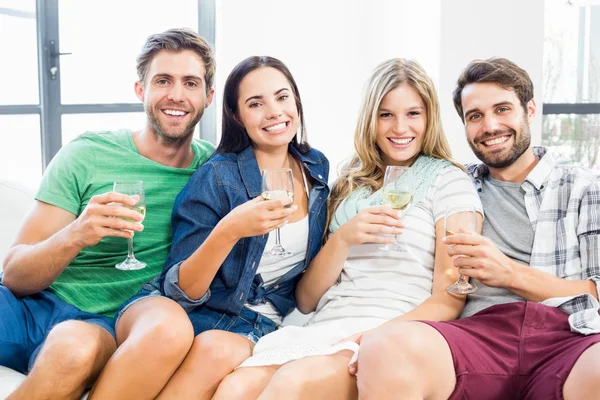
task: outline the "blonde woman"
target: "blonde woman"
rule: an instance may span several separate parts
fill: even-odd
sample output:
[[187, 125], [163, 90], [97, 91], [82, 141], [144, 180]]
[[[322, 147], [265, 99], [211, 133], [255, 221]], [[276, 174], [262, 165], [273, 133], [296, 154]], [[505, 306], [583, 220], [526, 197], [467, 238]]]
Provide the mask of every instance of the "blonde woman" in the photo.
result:
[[[341, 171], [340, 177], [334, 186], [329, 205], [329, 239], [300, 280], [296, 290], [297, 307], [304, 313], [316, 311], [305, 327], [286, 327], [263, 337], [257, 344], [251, 357], [223, 381], [216, 394], [216, 399], [343, 398], [357, 398], [356, 378], [348, 373], [348, 366], [357, 353], [362, 332], [374, 329], [391, 320], [450, 320], [458, 317], [464, 306], [465, 297], [450, 294], [444, 289], [457, 280], [457, 273], [442, 241], [444, 212], [447, 205], [459, 203], [472, 204], [481, 214], [481, 204], [469, 177], [454, 163], [441, 125], [438, 99], [432, 81], [415, 61], [394, 59], [383, 63], [376, 68], [367, 84], [355, 133], [356, 154]], [[385, 170], [388, 165], [411, 166], [416, 181], [413, 205], [402, 218], [388, 206], [383, 205], [381, 191]], [[380, 249], [381, 243], [391, 243], [391, 234], [397, 234], [403, 251], [384, 251]]]

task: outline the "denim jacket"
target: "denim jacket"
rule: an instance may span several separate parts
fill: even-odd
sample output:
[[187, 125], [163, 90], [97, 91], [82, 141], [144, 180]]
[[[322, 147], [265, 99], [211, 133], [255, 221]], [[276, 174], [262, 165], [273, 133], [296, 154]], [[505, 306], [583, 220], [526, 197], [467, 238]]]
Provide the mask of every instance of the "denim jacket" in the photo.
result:
[[197, 331], [212, 329], [216, 323], [215, 319], [227, 314], [238, 316], [246, 303], [255, 304], [270, 301], [283, 317], [295, 307], [295, 287], [299, 277], [320, 250], [326, 223], [326, 201], [329, 194], [328, 182], [329, 164], [327, 158], [319, 151], [312, 149], [305, 154], [300, 153], [296, 147], [290, 145], [289, 151], [305, 168], [313, 179], [313, 186], [309, 195], [309, 236], [305, 261], [296, 266], [269, 286], [265, 286], [256, 271], [264, 251], [268, 235], [243, 238], [236, 243], [216, 274], [206, 294], [200, 299], [190, 299], [178, 286], [179, 267], [205, 240], [220, 220], [234, 208], [261, 194], [261, 175], [254, 151], [251, 146], [238, 153], [216, 154], [196, 171], [175, 201], [172, 217], [173, 239], [171, 250], [160, 278], [160, 286], [162, 293], [178, 302], [188, 313]]

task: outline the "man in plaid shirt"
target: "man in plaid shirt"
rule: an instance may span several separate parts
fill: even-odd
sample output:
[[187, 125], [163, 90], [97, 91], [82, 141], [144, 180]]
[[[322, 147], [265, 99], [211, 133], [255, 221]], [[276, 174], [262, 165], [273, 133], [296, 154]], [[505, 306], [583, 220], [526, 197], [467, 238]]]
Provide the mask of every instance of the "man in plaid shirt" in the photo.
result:
[[455, 107], [464, 123], [468, 143], [482, 163], [468, 167], [484, 206], [485, 218], [481, 235], [464, 232], [447, 237], [448, 253], [455, 258], [454, 263], [460, 273], [470, 278], [477, 290], [469, 296], [460, 320], [445, 322], [392, 322], [363, 336], [358, 365], [349, 367], [352, 374], [358, 369], [358, 388], [363, 398], [384, 399], [591, 399], [600, 399], [600, 322], [598, 297], [600, 290], [600, 177], [585, 168], [558, 166], [544, 148], [531, 146], [530, 126], [536, 114], [533, 85], [527, 73], [509, 60], [494, 58], [470, 62], [459, 78], [454, 93]]

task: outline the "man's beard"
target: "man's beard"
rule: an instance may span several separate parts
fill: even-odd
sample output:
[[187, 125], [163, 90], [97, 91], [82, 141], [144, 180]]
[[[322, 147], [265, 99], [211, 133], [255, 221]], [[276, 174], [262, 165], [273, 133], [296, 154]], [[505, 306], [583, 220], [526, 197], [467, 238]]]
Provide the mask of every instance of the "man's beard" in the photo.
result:
[[185, 126], [184, 129], [179, 132], [172, 133], [168, 133], [162, 124], [157, 116], [154, 112], [154, 109], [150, 107], [146, 109], [146, 113], [149, 121], [150, 122], [155, 133], [163, 139], [168, 142], [174, 143], [183, 140], [192, 135], [196, 126], [202, 117], [203, 115], [204, 109], [201, 109], [193, 118], [188, 125]]
[[[489, 167], [496, 168], [505, 168], [511, 165], [530, 147], [531, 139], [530, 128], [526, 121], [523, 120], [520, 125], [518, 134], [515, 130], [509, 128], [502, 131], [487, 132], [473, 142], [469, 141], [469, 145], [477, 158]], [[507, 153], [504, 151], [496, 153], [492, 152], [488, 153], [479, 150], [477, 146], [480, 143], [490, 138], [497, 136], [505, 135], [507, 134], [511, 134], [513, 138], [513, 144]]]

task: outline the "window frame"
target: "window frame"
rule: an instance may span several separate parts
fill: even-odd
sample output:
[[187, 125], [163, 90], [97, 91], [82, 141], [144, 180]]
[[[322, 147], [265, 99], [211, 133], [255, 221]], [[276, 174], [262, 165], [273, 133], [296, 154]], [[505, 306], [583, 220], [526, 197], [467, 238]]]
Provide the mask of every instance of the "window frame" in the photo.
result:
[[[589, 5], [580, 5], [579, 14], [578, 53], [578, 88], [577, 93], [583, 93], [584, 73], [586, 48], [586, 37], [589, 33], [586, 29], [586, 21], [589, 16], [591, 19], [591, 10]], [[581, 102], [569, 103], [551, 103], [543, 102], [543, 115], [570, 114], [582, 115], [587, 114], [600, 114], [600, 103], [585, 103]], [[576, 7], [576, 4], [571, 5]]]
[[[41, 144], [42, 172], [62, 146], [62, 116], [69, 114], [117, 113], [144, 112], [143, 104], [133, 103], [103, 104], [62, 104], [60, 90], [61, 77], [60, 58], [68, 54], [51, 53], [60, 49], [59, 36], [59, 0], [36, 0], [36, 15], [8, 8], [0, 8], [0, 14], [9, 15], [20, 18], [36, 18], [36, 25], [39, 95], [39, 103], [35, 104], [0, 105], [0, 115], [11, 115], [36, 114], [40, 116], [40, 136]], [[215, 46], [215, 31], [216, 9], [215, 0], [198, 0], [198, 33], [206, 39], [214, 50]], [[217, 134], [216, 125], [216, 107], [210, 107], [205, 112], [199, 124], [200, 138], [215, 143]], [[50, 69], [54, 62], [58, 68], [53, 77]]]

